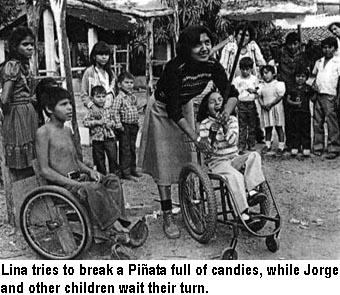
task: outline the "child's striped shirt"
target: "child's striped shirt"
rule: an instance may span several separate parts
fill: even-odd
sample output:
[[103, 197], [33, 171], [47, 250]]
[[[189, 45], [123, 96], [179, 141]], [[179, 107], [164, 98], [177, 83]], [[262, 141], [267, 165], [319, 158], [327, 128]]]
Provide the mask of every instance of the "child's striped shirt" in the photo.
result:
[[206, 161], [210, 162], [216, 159], [225, 159], [230, 160], [238, 155], [238, 137], [239, 133], [238, 122], [237, 118], [234, 116], [230, 116], [227, 122], [224, 127], [220, 126], [217, 131], [215, 139], [212, 139], [212, 135], [214, 127], [213, 125], [217, 123], [217, 120], [211, 117], [209, 117], [200, 123], [199, 133], [202, 138], [207, 137], [209, 138], [209, 142], [213, 144], [212, 145], [213, 151], [211, 157], [207, 158]]

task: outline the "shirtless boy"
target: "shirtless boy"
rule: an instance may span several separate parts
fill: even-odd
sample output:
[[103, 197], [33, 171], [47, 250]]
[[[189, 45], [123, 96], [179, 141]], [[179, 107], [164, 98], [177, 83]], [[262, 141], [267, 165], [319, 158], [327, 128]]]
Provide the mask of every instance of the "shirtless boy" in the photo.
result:
[[[60, 87], [50, 87], [43, 95], [41, 101], [42, 106], [46, 114], [50, 117], [50, 121], [38, 129], [36, 136], [36, 146], [41, 176], [42, 176], [50, 183], [59, 185], [65, 188], [86, 202], [89, 209], [91, 218], [99, 225], [101, 229], [109, 232], [113, 229], [117, 229], [123, 230], [122, 226], [127, 227], [131, 224], [125, 217], [124, 199], [121, 186], [119, 180], [116, 176], [111, 174], [104, 176], [88, 167], [77, 158], [75, 146], [72, 139], [72, 134], [70, 128], [64, 126], [65, 121], [70, 120], [72, 116], [72, 111], [71, 98], [68, 91]], [[84, 177], [93, 181], [80, 182]]]

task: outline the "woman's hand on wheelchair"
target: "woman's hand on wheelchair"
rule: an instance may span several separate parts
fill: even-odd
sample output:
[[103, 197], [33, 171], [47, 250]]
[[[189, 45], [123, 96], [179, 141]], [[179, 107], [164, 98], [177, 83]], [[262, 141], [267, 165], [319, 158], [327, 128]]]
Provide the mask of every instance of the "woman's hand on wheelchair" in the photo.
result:
[[97, 182], [100, 182], [102, 178], [102, 174], [97, 171], [93, 170], [92, 170], [89, 175], [90, 179], [91, 179]]
[[198, 149], [202, 152], [207, 155], [210, 155], [212, 152], [212, 148], [207, 137], [202, 137], [200, 141], [195, 141], [195, 143]]

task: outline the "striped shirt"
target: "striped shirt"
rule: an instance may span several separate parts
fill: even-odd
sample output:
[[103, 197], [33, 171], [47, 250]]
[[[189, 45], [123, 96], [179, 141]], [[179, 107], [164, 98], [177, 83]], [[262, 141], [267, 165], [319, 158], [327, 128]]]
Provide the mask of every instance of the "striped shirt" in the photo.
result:
[[[238, 155], [238, 136], [239, 132], [238, 125], [238, 119], [234, 116], [230, 116], [225, 126], [225, 132], [222, 126], [218, 128], [215, 139], [212, 144], [213, 151], [210, 157], [205, 159], [207, 163], [212, 162], [216, 160], [230, 160], [234, 158]], [[206, 137], [210, 138], [209, 139], [210, 144], [213, 140], [211, 139], [214, 127], [214, 122], [216, 125], [217, 120], [211, 117], [209, 117], [202, 121], [199, 128], [199, 133], [202, 138]]]
[[138, 124], [139, 119], [139, 115], [137, 107], [137, 99], [133, 94], [129, 94], [125, 93], [122, 91], [120, 91], [117, 97], [114, 99], [112, 109], [113, 109], [113, 113], [114, 119], [116, 123], [116, 128], [119, 129], [122, 127], [122, 123], [131, 124]]

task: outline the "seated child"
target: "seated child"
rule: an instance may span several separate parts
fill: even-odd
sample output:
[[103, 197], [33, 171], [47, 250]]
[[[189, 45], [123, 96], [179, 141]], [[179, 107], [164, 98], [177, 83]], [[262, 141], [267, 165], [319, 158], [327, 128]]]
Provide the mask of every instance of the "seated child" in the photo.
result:
[[311, 140], [311, 124], [310, 101], [314, 94], [315, 93], [311, 86], [306, 83], [309, 75], [309, 72], [307, 68], [300, 67], [295, 70], [295, 83], [291, 89], [287, 89], [287, 104], [289, 108], [291, 123], [292, 130], [291, 135], [291, 143], [292, 147], [291, 152], [291, 156], [296, 156], [300, 150], [306, 157], [310, 156]]
[[[223, 99], [219, 92], [210, 92], [202, 101], [197, 118], [200, 123], [199, 134], [201, 141], [208, 140], [213, 148], [211, 155], [206, 156], [205, 162], [212, 173], [218, 174], [227, 179], [241, 213], [241, 216], [244, 221], [249, 221], [250, 217], [247, 213], [249, 207], [261, 202], [267, 197], [256, 188], [265, 181], [262, 171], [260, 155], [256, 152], [251, 151], [242, 155], [238, 154], [238, 122], [236, 117], [231, 115], [225, 124], [220, 124], [220, 115]], [[243, 173], [240, 171], [244, 169]]]
[[93, 110], [90, 108], [84, 119], [84, 126], [89, 128], [92, 142], [92, 152], [93, 162], [97, 169], [101, 174], [106, 175], [107, 173], [105, 162], [105, 153], [107, 157], [109, 165], [109, 172], [120, 176], [120, 170], [116, 160], [117, 158], [117, 148], [114, 130], [115, 124], [113, 117], [113, 113], [111, 108], [104, 108], [107, 93], [103, 86], [99, 85], [100, 86], [94, 86], [91, 90], [91, 100], [97, 108], [96, 113], [100, 113], [100, 116], [95, 115]]
[[[86, 206], [89, 210], [91, 219], [104, 231], [110, 236], [118, 231], [124, 231], [130, 224], [125, 215], [124, 199], [122, 189], [118, 177], [112, 174], [104, 176], [100, 173], [91, 169], [86, 166], [77, 158], [76, 151], [70, 128], [64, 126], [65, 121], [72, 119], [72, 111], [71, 98], [68, 91], [60, 87], [49, 87], [41, 97], [41, 103], [44, 111], [51, 120], [37, 130], [36, 139], [37, 158], [41, 174], [49, 183], [58, 185], [64, 187], [85, 202]], [[92, 181], [81, 182], [84, 175]]]
[[262, 150], [262, 154], [265, 154], [272, 149], [271, 148], [272, 132], [274, 126], [278, 135], [278, 145], [277, 156], [281, 157], [284, 153], [284, 141], [285, 137], [283, 129], [285, 123], [284, 120], [284, 110], [282, 100], [285, 93], [285, 86], [284, 82], [279, 82], [275, 77], [275, 67], [268, 65], [261, 68], [261, 74], [263, 78], [264, 82], [260, 87], [258, 92], [259, 96], [259, 102], [262, 108], [262, 112], [261, 113], [264, 124], [265, 130], [265, 146]]

